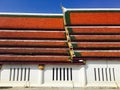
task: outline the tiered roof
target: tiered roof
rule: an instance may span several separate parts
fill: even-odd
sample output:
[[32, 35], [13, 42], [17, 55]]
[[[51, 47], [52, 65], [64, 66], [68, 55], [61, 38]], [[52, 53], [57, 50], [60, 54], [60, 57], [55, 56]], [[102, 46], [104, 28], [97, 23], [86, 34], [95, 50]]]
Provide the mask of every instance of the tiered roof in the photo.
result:
[[120, 9], [63, 9], [63, 15], [59, 14], [37, 14], [17, 13], [19, 14], [13, 13], [1, 13], [0, 16], [0, 63], [38, 63], [42, 64], [47, 63], [59, 63], [57, 64], [64, 63], [76, 63], [85, 64], [84, 60], [104, 60], [109, 59], [116, 60], [120, 59]]
[[63, 19], [63, 17], [62, 15], [54, 14], [47, 15], [39, 14], [8, 14], [2, 14], [4, 13], [0, 14], [0, 59], [1, 63], [10, 62], [21, 62], [28, 63], [32, 62], [37, 63], [53, 63], [60, 62], [65, 63], [70, 62], [69, 57], [70, 59], [69, 51], [65, 34]]
[[120, 58], [120, 50], [119, 52], [120, 46], [120, 9], [64, 9], [65, 16], [64, 14], [65, 20], [65, 25], [70, 34], [71, 41], [75, 55], [73, 58], [73, 62], [74, 61], [80, 62], [78, 61], [82, 59], [85, 60], [103, 60], [110, 59], [115, 60]]

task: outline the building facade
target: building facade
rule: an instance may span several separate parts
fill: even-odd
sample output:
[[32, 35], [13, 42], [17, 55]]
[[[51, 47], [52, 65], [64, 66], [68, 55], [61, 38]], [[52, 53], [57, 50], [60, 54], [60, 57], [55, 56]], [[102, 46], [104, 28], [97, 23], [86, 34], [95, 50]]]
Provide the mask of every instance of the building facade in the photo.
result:
[[111, 87], [120, 88], [120, 79], [119, 75], [120, 71], [120, 41], [120, 9], [69, 9], [63, 8], [63, 14], [45, 14], [23, 13], [0, 13], [0, 87]]

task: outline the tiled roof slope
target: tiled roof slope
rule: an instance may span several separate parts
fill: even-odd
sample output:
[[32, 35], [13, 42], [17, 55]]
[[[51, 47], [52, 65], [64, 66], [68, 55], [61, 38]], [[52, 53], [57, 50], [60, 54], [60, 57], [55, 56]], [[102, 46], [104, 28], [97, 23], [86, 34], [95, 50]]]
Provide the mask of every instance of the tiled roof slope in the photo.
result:
[[78, 26], [81, 25], [120, 25], [120, 9], [80, 9], [72, 10], [68, 9], [65, 13], [66, 25], [74, 25], [72, 26], [76, 25]]
[[120, 59], [120, 9], [114, 10], [94, 9], [64, 9], [64, 13], [65, 25], [66, 29], [68, 30], [71, 41], [71, 42], [75, 56], [73, 57], [73, 61], [77, 61], [77, 62], [83, 59], [86, 60], [92, 60], [97, 59], [102, 60], [109, 59], [116, 60]]
[[2, 13], [0, 15], [0, 28], [1, 28], [5, 29], [3, 28], [11, 29], [15, 28], [16, 29], [62, 29], [64, 28], [63, 19], [62, 15], [56, 15], [52, 14], [54, 15], [44, 14], [46, 15], [42, 14], [29, 14], [25, 13], [21, 14], [20, 13], [16, 14], [12, 13], [14, 14], [8, 14], [10, 13], [6, 14]]
[[30, 15], [24, 14], [0, 14], [0, 63], [9, 62], [24, 62], [49, 63], [74, 63], [78, 62], [84, 64], [84, 60], [93, 60], [100, 59], [98, 60], [112, 59], [116, 60], [120, 59], [120, 9], [105, 9], [107, 10], [101, 9], [64, 9], [63, 12], [64, 15], [42, 15], [38, 14], [36, 15], [28, 14]]
[[0, 62], [30, 62], [45, 63], [49, 63], [62, 62], [66, 63], [70, 62], [70, 58], [69, 51], [67, 43], [66, 36], [64, 28], [63, 18], [62, 15], [24, 15], [0, 14]]

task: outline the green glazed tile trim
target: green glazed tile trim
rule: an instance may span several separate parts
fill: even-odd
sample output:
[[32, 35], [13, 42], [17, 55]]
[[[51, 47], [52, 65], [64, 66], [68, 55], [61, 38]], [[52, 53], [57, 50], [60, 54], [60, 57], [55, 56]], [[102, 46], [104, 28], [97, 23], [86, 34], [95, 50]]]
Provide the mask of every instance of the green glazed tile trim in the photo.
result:
[[80, 52], [74, 52], [76, 57], [80, 57], [81, 56]]
[[70, 34], [74, 33], [72, 29], [73, 28], [67, 28]]
[[68, 11], [66, 12], [65, 13], [65, 20], [66, 18], [65, 22], [66, 20], [66, 25], [69, 25], [70, 23], [70, 12]]
[[77, 39], [73, 36], [70, 36], [71, 40], [75, 40]]
[[72, 44], [73, 48], [77, 48], [79, 46], [75, 43]]

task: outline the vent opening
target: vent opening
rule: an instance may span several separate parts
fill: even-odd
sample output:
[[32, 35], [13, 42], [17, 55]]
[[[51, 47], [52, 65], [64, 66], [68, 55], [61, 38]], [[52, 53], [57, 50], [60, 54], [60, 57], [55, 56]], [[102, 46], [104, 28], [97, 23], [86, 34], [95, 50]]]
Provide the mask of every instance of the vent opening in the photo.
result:
[[72, 81], [72, 68], [63, 68], [59, 67], [61, 68], [52, 68], [52, 80], [55, 81]]
[[94, 70], [94, 80], [97, 81], [115, 81], [115, 72], [114, 68], [94, 68], [93, 72]]
[[10, 70], [9, 81], [29, 81], [30, 79], [30, 68], [10, 68]]

